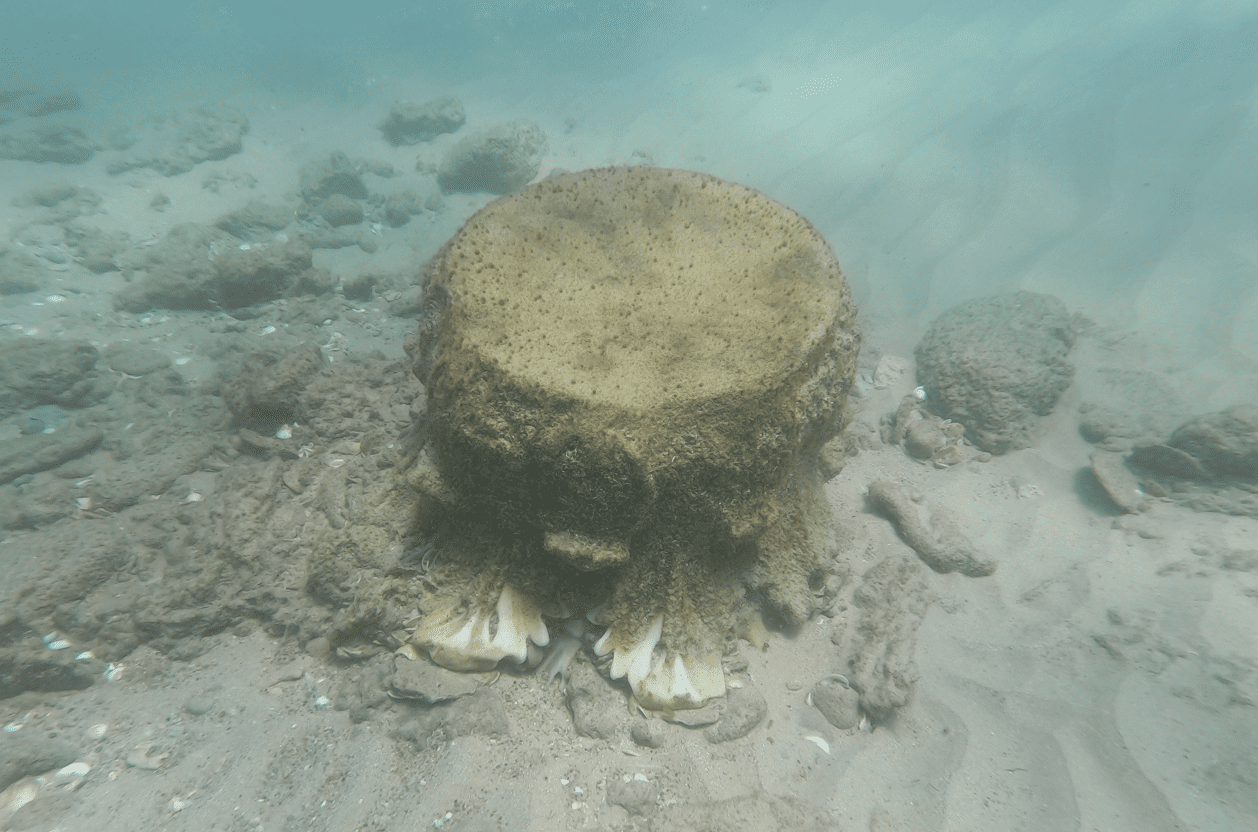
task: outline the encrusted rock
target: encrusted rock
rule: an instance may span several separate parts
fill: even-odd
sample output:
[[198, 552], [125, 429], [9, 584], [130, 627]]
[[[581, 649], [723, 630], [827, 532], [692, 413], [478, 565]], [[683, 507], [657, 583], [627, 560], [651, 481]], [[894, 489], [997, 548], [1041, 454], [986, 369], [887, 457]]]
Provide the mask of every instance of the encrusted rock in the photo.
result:
[[6, 341], [0, 345], [0, 417], [37, 405], [53, 403], [72, 406], [81, 402], [86, 387], [90, 385], [98, 356], [97, 350], [85, 341], [23, 338]]
[[944, 312], [934, 322], [915, 350], [918, 380], [927, 392], [927, 404], [938, 416], [960, 422], [974, 445], [997, 455], [1033, 445], [1039, 419], [1050, 413], [1073, 378], [1073, 367], [1066, 358], [1076, 338], [1069, 314], [1062, 303], [1051, 296], [1029, 292], [1018, 292], [972, 300]]
[[811, 703], [826, 719], [834, 727], [845, 730], [857, 727], [860, 719], [860, 696], [843, 677], [833, 674], [820, 679], [811, 690]]
[[300, 172], [300, 183], [303, 196], [309, 202], [317, 202], [334, 194], [341, 194], [352, 199], [365, 199], [369, 194], [362, 177], [367, 165], [353, 163], [344, 152], [337, 151], [330, 154], [328, 158], [308, 163], [302, 166]]
[[642, 774], [635, 776], [626, 775], [619, 778], [612, 778], [608, 780], [606, 799], [607, 803], [624, 808], [631, 816], [650, 817], [655, 813], [659, 794], [658, 787]]
[[710, 743], [718, 744], [747, 736], [753, 730], [767, 717], [767, 702], [759, 690], [749, 683], [745, 683], [740, 687], [731, 688], [728, 693], [726, 709], [719, 722], [704, 731], [704, 736]]
[[456, 131], [465, 123], [464, 105], [458, 100], [450, 96], [426, 102], [422, 105], [401, 100], [393, 105], [388, 116], [380, 123], [379, 128], [389, 142], [394, 145], [410, 145], [431, 141], [439, 135]]
[[1219, 478], [1235, 478], [1250, 481], [1258, 481], [1258, 407], [1247, 404], [1233, 406], [1223, 411], [1194, 418], [1176, 430], [1168, 444], [1194, 457], [1213, 476]]
[[142, 271], [146, 276], [117, 293], [113, 305], [120, 310], [139, 312], [154, 308], [181, 309], [236, 309], [279, 297], [300, 282], [312, 265], [311, 246], [302, 238], [256, 245], [241, 244], [239, 239], [215, 227], [191, 223], [176, 225], [156, 244], [122, 262], [125, 272]]
[[837, 629], [831, 637], [833, 642], [848, 654], [846, 675], [860, 696], [860, 709], [874, 720], [885, 719], [910, 701], [918, 673], [912, 656], [917, 631], [926, 613], [929, 593], [920, 565], [910, 558], [893, 555], [881, 560], [866, 572], [853, 596], [852, 620], [848, 627]]
[[1149, 471], [1167, 476], [1198, 480], [1206, 480], [1211, 477], [1197, 458], [1183, 450], [1161, 443], [1152, 442], [1140, 444], [1133, 448], [1129, 458], [1132, 464]]
[[945, 512], [927, 507], [920, 494], [896, 483], [888, 481], [876, 481], [868, 487], [868, 501], [873, 511], [893, 522], [908, 545], [914, 549], [922, 560], [935, 571], [943, 573], [956, 572], [972, 577], [980, 577], [992, 574], [996, 568], [996, 563], [981, 553], [965, 536]]
[[486, 192], [496, 194], [506, 194], [523, 187], [537, 175], [546, 145], [546, 137], [540, 127], [530, 122], [512, 122], [481, 131], [461, 140], [445, 154], [436, 179], [445, 192]]
[[229, 105], [220, 102], [205, 104], [167, 120], [153, 124], [126, 147], [126, 154], [112, 161], [107, 167], [109, 172], [115, 174], [139, 168], [151, 168], [166, 176], [174, 176], [188, 171], [202, 162], [225, 159], [242, 151], [242, 138], [249, 128], [248, 120], [244, 114]]
[[117, 342], [106, 349], [106, 358], [111, 369], [132, 376], [142, 376], [168, 368], [171, 364], [170, 358], [165, 354], [151, 348], [125, 342]]
[[322, 352], [316, 344], [305, 342], [299, 344], [279, 345], [255, 351], [234, 367], [223, 373], [223, 399], [239, 423], [269, 426], [293, 420], [299, 416], [299, 401], [306, 386], [315, 378], [325, 362]]
[[342, 194], [333, 194], [319, 204], [318, 213], [326, 219], [331, 226], [338, 227], [360, 223], [363, 219], [363, 212], [362, 207], [357, 201]]
[[20, 437], [0, 441], [0, 485], [24, 474], [47, 470], [94, 450], [101, 442], [103, 434], [98, 428], [73, 428], [54, 433]]

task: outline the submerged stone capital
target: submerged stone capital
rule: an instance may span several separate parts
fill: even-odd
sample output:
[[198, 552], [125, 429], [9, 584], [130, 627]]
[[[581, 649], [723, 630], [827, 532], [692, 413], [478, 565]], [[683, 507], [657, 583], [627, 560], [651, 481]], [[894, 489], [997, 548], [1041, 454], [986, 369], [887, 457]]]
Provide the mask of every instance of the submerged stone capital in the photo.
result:
[[423, 283], [424, 312], [407, 349], [428, 396], [416, 454], [428, 473], [414, 479], [433, 499], [429, 528], [479, 585], [449, 588], [461, 600], [416, 629], [416, 641], [438, 661], [454, 667], [451, 610], [467, 609], [482, 634], [466, 664], [485, 665], [493, 644], [520, 643], [496, 633], [499, 599], [510, 596], [512, 610], [536, 610], [533, 622], [510, 621], [544, 644], [544, 621], [602, 609], [608, 629], [596, 640], [596, 654], [612, 654], [611, 676], [627, 675], [638, 697], [656, 707], [695, 706], [724, 692], [719, 664], [730, 616], [748, 590], [788, 620], [810, 615], [807, 583], [827, 562], [831, 540], [819, 449], [842, 430], [860, 342], [853, 304], [836, 259], [821, 235], [796, 212], [751, 189], [690, 171], [625, 166], [554, 175], [479, 210], [428, 264]]

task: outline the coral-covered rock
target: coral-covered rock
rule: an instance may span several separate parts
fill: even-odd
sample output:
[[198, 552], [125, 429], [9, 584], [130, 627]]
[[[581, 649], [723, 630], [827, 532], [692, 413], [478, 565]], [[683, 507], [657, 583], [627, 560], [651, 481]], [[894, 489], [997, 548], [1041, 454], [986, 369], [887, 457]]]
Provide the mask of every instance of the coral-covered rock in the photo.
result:
[[1027, 291], [974, 299], [946, 311], [935, 320], [915, 350], [918, 382], [926, 389], [928, 406], [940, 417], [962, 423], [970, 440], [982, 449], [997, 455], [1033, 445], [1040, 418], [1050, 413], [1073, 378], [1073, 367], [1066, 358], [1076, 337], [1065, 305], [1050, 296]]

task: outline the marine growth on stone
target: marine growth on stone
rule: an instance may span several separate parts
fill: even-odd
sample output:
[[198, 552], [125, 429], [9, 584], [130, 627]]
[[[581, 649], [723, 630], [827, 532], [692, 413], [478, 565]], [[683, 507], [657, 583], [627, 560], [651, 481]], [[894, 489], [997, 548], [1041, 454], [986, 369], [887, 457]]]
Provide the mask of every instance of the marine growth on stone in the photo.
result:
[[639, 166], [557, 174], [480, 209], [433, 258], [424, 274], [422, 318], [406, 349], [428, 398], [415, 434], [413, 481], [421, 492], [420, 526], [448, 577], [414, 623], [413, 641], [441, 665], [456, 670], [488, 670], [504, 659], [526, 662], [562, 630], [586, 629], [611, 678], [626, 679], [640, 705], [658, 709], [697, 708], [726, 693], [722, 657], [739, 618], [754, 614], [796, 625], [815, 613], [814, 590], [835, 553], [821, 448], [842, 431], [860, 343], [856, 314], [836, 258], [820, 234], [801, 216], [759, 192], [700, 173]]

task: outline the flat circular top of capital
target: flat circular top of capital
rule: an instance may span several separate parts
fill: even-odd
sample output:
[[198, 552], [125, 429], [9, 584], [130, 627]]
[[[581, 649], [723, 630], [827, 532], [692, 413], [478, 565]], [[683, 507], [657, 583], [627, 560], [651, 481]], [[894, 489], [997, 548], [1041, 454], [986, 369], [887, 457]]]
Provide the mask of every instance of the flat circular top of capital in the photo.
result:
[[643, 167], [619, 167], [558, 174], [494, 202], [479, 211], [449, 243], [440, 277], [452, 294], [450, 311], [460, 346], [522, 383], [560, 394], [620, 405], [648, 406], [666, 399], [708, 397], [770, 377], [780, 378], [820, 358], [817, 348], [828, 342], [848, 297], [835, 255], [818, 232], [796, 212], [754, 190], [697, 172]]

